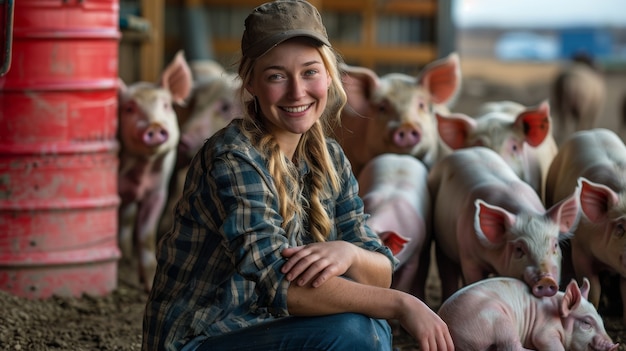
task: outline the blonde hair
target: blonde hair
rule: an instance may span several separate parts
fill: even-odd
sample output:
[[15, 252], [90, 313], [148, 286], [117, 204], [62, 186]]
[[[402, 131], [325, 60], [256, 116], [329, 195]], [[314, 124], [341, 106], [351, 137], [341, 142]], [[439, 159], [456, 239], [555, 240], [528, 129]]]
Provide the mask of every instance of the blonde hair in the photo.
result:
[[333, 192], [337, 192], [340, 187], [340, 176], [332, 161], [326, 142], [326, 136], [334, 126], [340, 124], [340, 112], [348, 100], [342, 84], [339, 69], [340, 56], [331, 48], [325, 45], [316, 44], [331, 80], [331, 84], [328, 91], [327, 105], [320, 119], [306, 132], [302, 136], [294, 154], [294, 159], [300, 159], [307, 163], [312, 173], [310, 197], [308, 201], [301, 196], [300, 180], [298, 171], [294, 164], [287, 162], [272, 134], [268, 132], [262, 121], [255, 110], [255, 99], [249, 95], [245, 89], [252, 79], [255, 61], [245, 57], [241, 57], [238, 72], [242, 80], [241, 98], [245, 107], [243, 131], [260, 151], [267, 155], [267, 164], [269, 171], [273, 178], [278, 195], [279, 211], [284, 220], [281, 227], [285, 228], [294, 219], [296, 214], [303, 219], [308, 217], [310, 226], [311, 235], [316, 242], [322, 242], [327, 239], [333, 225], [322, 204], [322, 200], [330, 197]]

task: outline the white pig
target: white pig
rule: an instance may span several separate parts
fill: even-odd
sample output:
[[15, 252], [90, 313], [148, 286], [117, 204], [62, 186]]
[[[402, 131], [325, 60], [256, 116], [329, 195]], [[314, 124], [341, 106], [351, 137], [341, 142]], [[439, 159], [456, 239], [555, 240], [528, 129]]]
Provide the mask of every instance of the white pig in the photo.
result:
[[118, 190], [121, 200], [119, 211], [119, 232], [120, 246], [123, 256], [127, 259], [137, 257], [140, 280], [143, 284], [146, 291], [151, 290], [156, 267], [155, 247], [157, 226], [167, 199], [168, 184], [175, 165], [177, 148], [180, 133], [176, 114], [173, 108], [174, 103], [183, 104], [191, 89], [191, 72], [181, 50], [162, 72], [159, 84], [140, 82], [127, 86], [120, 79], [119, 94], [119, 125], [118, 136], [121, 146], [119, 155]]
[[591, 350], [600, 351], [616, 351], [618, 347], [607, 334], [602, 319], [592, 304], [587, 301], [589, 282], [585, 278], [581, 289], [573, 279], [564, 290], [550, 297], [537, 298], [531, 294], [523, 282], [517, 279], [504, 277], [496, 277], [477, 282], [458, 291], [443, 303], [437, 313], [448, 325], [456, 350], [469, 351], [500, 350], [585, 351]]
[[549, 104], [546, 100], [537, 107], [528, 107], [512, 101], [486, 102], [480, 109], [479, 115], [475, 118], [460, 113], [456, 113], [448, 115], [437, 113], [439, 136], [452, 150], [473, 146], [483, 146], [493, 149], [507, 162], [517, 175], [532, 186], [542, 199], [544, 195], [545, 179], [551, 162], [558, 150], [556, 143], [552, 135]]
[[160, 221], [158, 233], [159, 237], [172, 227], [175, 206], [182, 195], [185, 179], [190, 161], [208, 138], [235, 118], [241, 117], [242, 113], [241, 103], [238, 94], [241, 83], [236, 74], [230, 73], [223, 69], [221, 65], [211, 60], [193, 61], [191, 66], [194, 83], [186, 108], [187, 116], [180, 124], [181, 134], [178, 150], [176, 166], [170, 183], [168, 200], [162, 217]]
[[349, 100], [341, 115], [341, 125], [333, 131], [336, 138], [343, 148], [357, 176], [365, 164], [374, 157], [384, 153], [410, 154], [420, 159], [429, 167], [437, 160], [440, 149], [445, 147], [439, 140], [436, 127], [436, 120], [433, 114], [434, 108], [445, 109], [447, 104], [453, 100], [460, 89], [461, 74], [458, 54], [454, 53], [435, 61], [424, 67], [417, 77], [399, 73], [391, 73], [380, 77], [373, 71], [364, 67], [343, 66], [343, 82]]
[[624, 307], [623, 316], [626, 324], [626, 169], [626, 145], [613, 131], [599, 128], [573, 133], [562, 145], [550, 169], [546, 189], [546, 202], [551, 203], [559, 201], [572, 189], [578, 185], [580, 189], [580, 202], [583, 215], [570, 243], [572, 267], [577, 277], [588, 277], [591, 283], [590, 300], [597, 308], [601, 294], [600, 272], [605, 271], [617, 273], [621, 276], [620, 290]]
[[525, 281], [535, 296], [550, 296], [556, 293], [560, 279], [561, 255], [559, 241], [565, 239], [578, 220], [579, 208], [577, 197], [573, 193], [561, 202], [546, 210], [536, 192], [525, 182], [521, 180], [495, 151], [484, 147], [472, 147], [455, 151], [440, 161], [431, 169], [428, 179], [429, 189], [433, 198], [433, 229], [440, 275], [442, 282], [442, 300], [448, 297], [458, 289], [460, 271], [465, 285], [486, 278], [492, 274], [516, 278]]
[[360, 189], [359, 193], [363, 200], [365, 211], [371, 215], [366, 222], [374, 231], [378, 233], [385, 244], [390, 247], [399, 261], [399, 265], [394, 274], [392, 287], [409, 293], [423, 300], [425, 296], [425, 287], [430, 259], [430, 235], [431, 203], [427, 183], [428, 171], [423, 163], [410, 155], [384, 154], [373, 158], [363, 169], [358, 179]]

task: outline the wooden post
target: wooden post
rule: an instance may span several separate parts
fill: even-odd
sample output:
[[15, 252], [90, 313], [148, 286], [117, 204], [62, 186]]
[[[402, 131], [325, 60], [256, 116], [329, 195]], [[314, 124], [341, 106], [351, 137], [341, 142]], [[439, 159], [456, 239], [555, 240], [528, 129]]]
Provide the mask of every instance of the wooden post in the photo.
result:
[[142, 43], [140, 53], [140, 78], [142, 81], [153, 82], [157, 81], [163, 68], [164, 40], [164, 0], [141, 0], [141, 15], [151, 23], [151, 36], [149, 40]]

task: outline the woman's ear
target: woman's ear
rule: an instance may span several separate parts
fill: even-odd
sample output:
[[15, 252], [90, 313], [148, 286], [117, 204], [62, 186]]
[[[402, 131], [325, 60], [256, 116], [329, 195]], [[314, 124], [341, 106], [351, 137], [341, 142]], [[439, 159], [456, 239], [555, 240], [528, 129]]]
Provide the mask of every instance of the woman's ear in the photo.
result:
[[245, 86], [245, 88], [248, 92], [250, 95], [255, 96], [253, 87], [252, 86], [250, 83], [247, 83]]

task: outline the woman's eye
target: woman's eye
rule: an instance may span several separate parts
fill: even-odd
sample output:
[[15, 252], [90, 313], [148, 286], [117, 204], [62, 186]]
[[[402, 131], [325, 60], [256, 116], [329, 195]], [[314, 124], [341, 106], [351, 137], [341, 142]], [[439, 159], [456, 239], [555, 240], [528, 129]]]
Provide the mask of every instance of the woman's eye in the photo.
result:
[[280, 74], [273, 74], [269, 76], [268, 79], [271, 80], [278, 80], [282, 77], [281, 76]]

